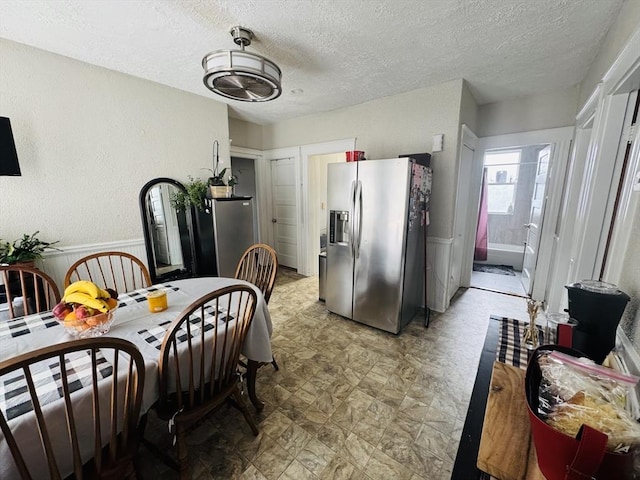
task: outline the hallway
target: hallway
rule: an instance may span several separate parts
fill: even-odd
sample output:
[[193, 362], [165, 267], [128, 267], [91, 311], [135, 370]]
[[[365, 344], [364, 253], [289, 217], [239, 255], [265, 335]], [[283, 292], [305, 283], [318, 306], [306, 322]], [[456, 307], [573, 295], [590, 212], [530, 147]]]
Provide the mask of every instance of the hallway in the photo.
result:
[[472, 271], [470, 287], [495, 292], [526, 297], [527, 295], [522, 284], [521, 277], [521, 272], [515, 270], [515, 276], [491, 273]]

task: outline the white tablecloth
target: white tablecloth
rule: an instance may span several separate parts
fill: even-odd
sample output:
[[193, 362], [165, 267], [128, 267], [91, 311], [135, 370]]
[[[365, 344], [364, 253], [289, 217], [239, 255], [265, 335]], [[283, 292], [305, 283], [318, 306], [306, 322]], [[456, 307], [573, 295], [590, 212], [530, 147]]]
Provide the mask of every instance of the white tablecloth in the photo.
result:
[[[158, 313], [150, 313], [146, 301], [128, 303], [119, 307], [115, 314], [115, 320], [109, 332], [105, 335], [129, 340], [138, 347], [144, 357], [146, 374], [142, 409], [145, 413], [159, 397], [158, 365], [160, 351], [153, 345], [149, 344], [139, 332], [151, 329], [175, 320], [182, 311], [196, 299], [214, 290], [236, 284], [250, 285], [256, 292], [258, 301], [255, 314], [244, 343], [242, 353], [249, 359], [261, 362], [271, 362], [272, 356], [270, 341], [272, 326], [270, 315], [262, 294], [258, 288], [246, 282], [234, 279], [217, 277], [205, 277], [172, 281], [167, 284], [172, 287], [167, 292], [168, 309]], [[0, 361], [4, 361], [17, 355], [43, 347], [71, 340], [72, 338], [63, 327], [48, 321], [49, 327], [42, 326], [22, 335], [14, 337], [6, 333], [0, 339]], [[32, 411], [8, 421], [11, 428], [17, 427], [18, 434], [32, 437], [31, 441], [40, 443]], [[17, 478], [4, 436], [0, 432], [0, 479]], [[63, 402], [58, 401], [46, 406], [45, 411], [55, 418], [56, 428], [64, 430]], [[24, 423], [32, 423], [32, 428], [25, 428]], [[30, 317], [24, 317], [25, 323], [29, 323]], [[36, 477], [44, 472], [32, 472]], [[42, 323], [38, 318], [36, 324]], [[5, 388], [1, 383], [0, 388]]]

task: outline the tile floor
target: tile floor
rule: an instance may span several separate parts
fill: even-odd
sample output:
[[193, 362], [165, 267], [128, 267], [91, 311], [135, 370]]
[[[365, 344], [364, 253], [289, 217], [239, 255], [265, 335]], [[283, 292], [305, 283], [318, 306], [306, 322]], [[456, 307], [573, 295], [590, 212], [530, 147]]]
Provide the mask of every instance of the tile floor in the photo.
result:
[[493, 291], [506, 293], [523, 296], [526, 296], [521, 277], [522, 272], [516, 271], [514, 276], [490, 273], [473, 271], [472, 273], [470, 286]]
[[[370, 328], [329, 313], [318, 299], [318, 277], [304, 277], [281, 269], [269, 306], [274, 326], [272, 345], [281, 370], [277, 372], [269, 365], [259, 370], [257, 390], [266, 405], [263, 412], [255, 416], [261, 433], [255, 438], [241, 414], [227, 405], [213, 414], [189, 436], [191, 470], [194, 479], [220, 479], [300, 480], [304, 479], [433, 480], [450, 478], [490, 314], [527, 319], [525, 299], [472, 288], [458, 292], [446, 314], [433, 313], [430, 327], [426, 329], [417, 317], [397, 336]], [[176, 479], [178, 475], [141, 447], [141, 464], [145, 478]], [[166, 427], [150, 413], [147, 436], [173, 456]]]

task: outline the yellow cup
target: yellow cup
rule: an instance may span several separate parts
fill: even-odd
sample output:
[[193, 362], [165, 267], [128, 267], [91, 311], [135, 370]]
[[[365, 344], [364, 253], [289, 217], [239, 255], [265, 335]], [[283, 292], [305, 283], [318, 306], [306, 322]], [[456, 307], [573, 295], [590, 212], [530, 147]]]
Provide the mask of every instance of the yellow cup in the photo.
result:
[[167, 295], [165, 291], [156, 291], [148, 294], [147, 296], [149, 311], [153, 313], [158, 312], [164, 311], [168, 308]]

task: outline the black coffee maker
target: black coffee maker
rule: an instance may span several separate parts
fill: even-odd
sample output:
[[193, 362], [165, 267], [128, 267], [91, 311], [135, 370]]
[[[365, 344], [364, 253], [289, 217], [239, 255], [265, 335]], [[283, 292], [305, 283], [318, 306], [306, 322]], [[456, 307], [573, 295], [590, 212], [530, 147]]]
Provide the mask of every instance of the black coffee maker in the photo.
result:
[[585, 280], [564, 286], [568, 291], [568, 314], [579, 322], [573, 331], [573, 348], [583, 353], [596, 362], [601, 364], [609, 353], [615, 346], [616, 330], [622, 315], [630, 298], [627, 294], [621, 291], [613, 284], [592, 280]]

